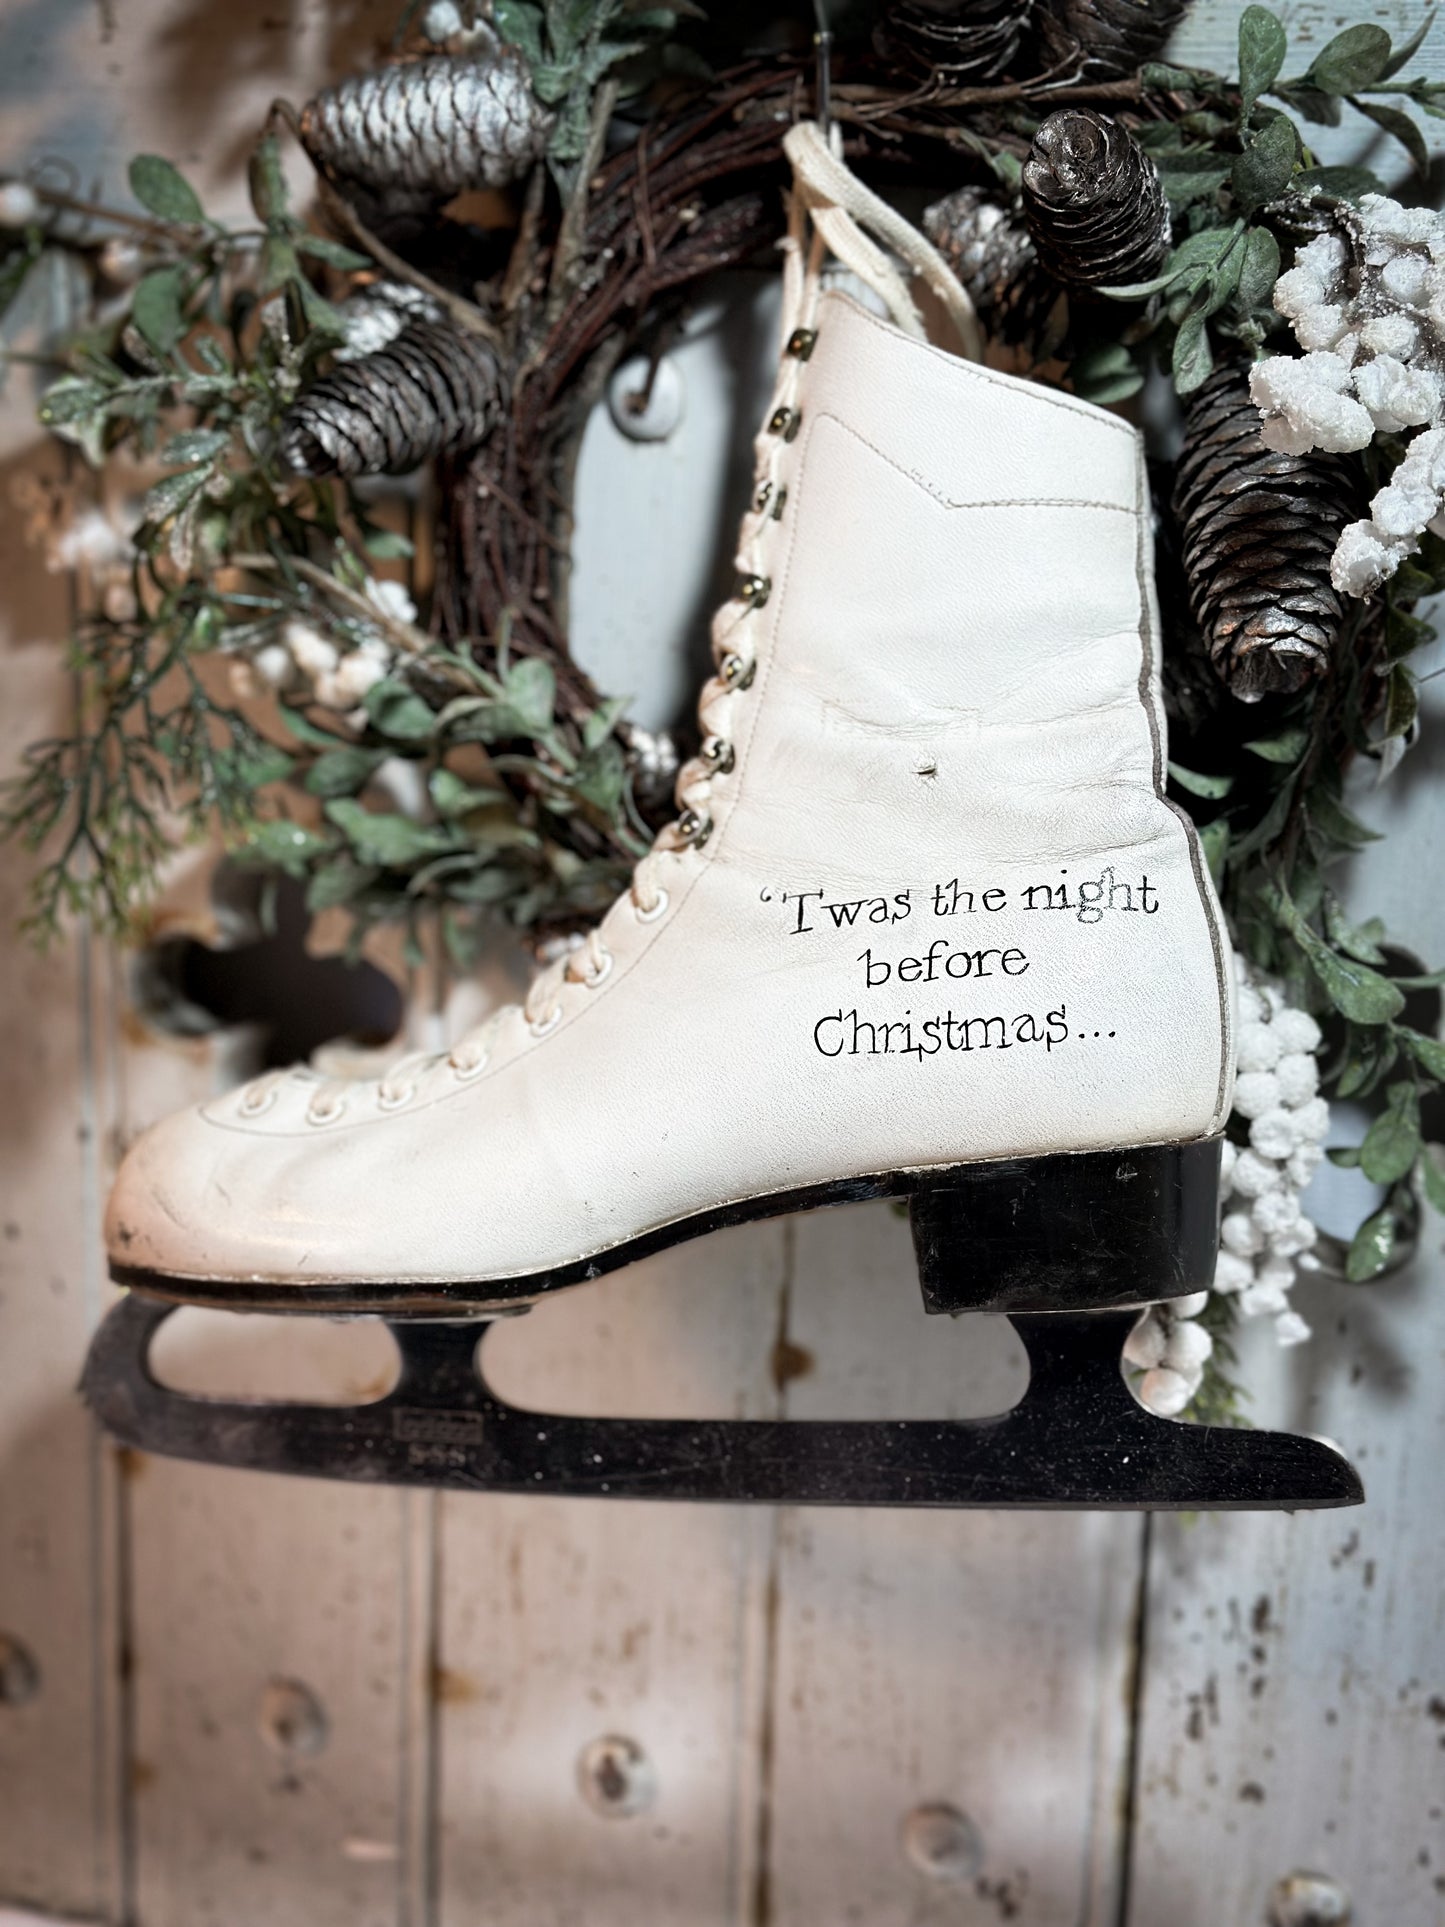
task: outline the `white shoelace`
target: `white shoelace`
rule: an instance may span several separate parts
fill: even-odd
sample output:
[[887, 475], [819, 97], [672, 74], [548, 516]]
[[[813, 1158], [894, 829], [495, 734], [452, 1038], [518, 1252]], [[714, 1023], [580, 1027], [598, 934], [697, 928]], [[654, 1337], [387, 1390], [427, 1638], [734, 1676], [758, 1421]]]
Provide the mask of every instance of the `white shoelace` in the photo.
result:
[[[715, 672], [703, 687], [698, 704], [702, 749], [679, 770], [675, 793], [680, 815], [658, 833], [651, 850], [635, 864], [631, 884], [579, 946], [538, 972], [521, 1005], [506, 1006], [466, 1033], [446, 1054], [420, 1051], [403, 1056], [373, 1088], [382, 1110], [400, 1109], [416, 1094], [421, 1079], [445, 1062], [457, 1077], [468, 1081], [486, 1068], [496, 1036], [508, 1021], [524, 1021], [534, 1037], [544, 1036], [561, 1021], [564, 986], [599, 987], [614, 967], [606, 935], [623, 915], [648, 924], [666, 915], [670, 898], [659, 877], [663, 856], [702, 848], [712, 829], [711, 803], [714, 785], [734, 769], [733, 720], [758, 667], [747, 647], [744, 626], [770, 593], [769, 554], [787, 497], [788, 450], [799, 429], [802, 376], [814, 342], [825, 264], [831, 254], [878, 295], [898, 328], [921, 340], [926, 331], [906, 280], [865, 228], [929, 284], [955, 328], [966, 357], [981, 359], [981, 338], [972, 303], [942, 258], [921, 233], [862, 184], [846, 167], [817, 124], [801, 123], [791, 128], [783, 143], [794, 173], [784, 254], [781, 365], [764, 429], [756, 440], [754, 491], [736, 554], [740, 590], [713, 618], [711, 637]], [[269, 1109], [288, 1078], [314, 1079], [315, 1088], [306, 1116], [316, 1125], [334, 1121], [365, 1082], [280, 1070], [247, 1085], [239, 1108], [249, 1117]]]

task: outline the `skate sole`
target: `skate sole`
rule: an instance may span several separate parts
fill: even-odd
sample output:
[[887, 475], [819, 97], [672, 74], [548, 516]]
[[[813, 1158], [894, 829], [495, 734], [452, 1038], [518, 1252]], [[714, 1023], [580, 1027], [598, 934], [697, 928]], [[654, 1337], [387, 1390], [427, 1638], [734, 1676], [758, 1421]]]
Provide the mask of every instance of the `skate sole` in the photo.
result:
[[727, 1228], [798, 1212], [875, 1199], [907, 1199], [922, 1293], [927, 1311], [1055, 1312], [1134, 1308], [1209, 1287], [1217, 1251], [1220, 1138], [1199, 1141], [899, 1170], [756, 1195], [687, 1216], [563, 1265], [511, 1278], [466, 1281], [334, 1280], [295, 1282], [190, 1277], [112, 1263], [109, 1274], [116, 1283], [156, 1300], [229, 1310], [441, 1319], [479, 1317], [520, 1309], [693, 1239]]

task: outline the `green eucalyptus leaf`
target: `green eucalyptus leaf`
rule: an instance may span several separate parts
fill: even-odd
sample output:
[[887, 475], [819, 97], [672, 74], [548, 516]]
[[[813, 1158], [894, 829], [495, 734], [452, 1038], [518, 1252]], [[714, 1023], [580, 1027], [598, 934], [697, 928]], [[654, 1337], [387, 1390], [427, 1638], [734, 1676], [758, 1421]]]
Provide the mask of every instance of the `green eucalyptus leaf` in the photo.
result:
[[323, 749], [331, 749], [341, 740], [336, 734], [324, 730], [311, 722], [304, 714], [285, 705], [280, 705], [280, 714], [286, 726], [299, 743]]
[[1236, 309], [1244, 315], [1270, 306], [1273, 289], [1280, 273], [1281, 257], [1279, 245], [1275, 237], [1266, 227], [1254, 226], [1247, 231], [1244, 241], [1241, 265], [1235, 300]]
[[1395, 46], [1389, 60], [1379, 76], [1381, 80], [1390, 80], [1407, 66], [1428, 35], [1433, 24], [1434, 11], [1432, 6], [1422, 23], [1406, 41]]
[[317, 867], [311, 875], [306, 894], [306, 909], [313, 913], [353, 902], [378, 880], [381, 872], [376, 866], [359, 864], [349, 852], [343, 850], [323, 866]]
[[307, 773], [304, 786], [310, 794], [324, 799], [355, 795], [366, 783], [386, 756], [386, 752], [352, 746], [341, 746], [327, 751], [320, 756]]
[[373, 264], [370, 257], [324, 236], [304, 232], [295, 237], [295, 247], [299, 253], [317, 259], [343, 272], [359, 272], [371, 268]]
[[396, 678], [384, 678], [365, 693], [364, 706], [373, 724], [380, 733], [406, 743], [427, 741], [436, 733], [438, 714], [404, 682]]
[[279, 143], [274, 135], [268, 134], [262, 137], [253, 151], [248, 166], [248, 187], [252, 206], [259, 219], [268, 225], [285, 221], [289, 206], [289, 192], [281, 159]]
[[1181, 395], [1187, 395], [1199, 387], [1207, 378], [1213, 367], [1213, 357], [1204, 313], [1196, 312], [1186, 316], [1177, 333], [1172, 354], [1172, 377], [1176, 391]]
[[252, 825], [242, 840], [237, 853], [243, 858], [258, 861], [296, 879], [303, 878], [315, 860], [335, 847], [332, 840], [291, 821], [274, 819]]
[[1234, 786], [1236, 779], [1233, 773], [1214, 774], [1191, 771], [1178, 763], [1170, 762], [1168, 766], [1168, 774], [1181, 787], [1193, 795], [1209, 799], [1220, 799], [1226, 797]]
[[504, 679], [505, 700], [522, 721], [528, 734], [545, 733], [552, 726], [556, 691], [555, 674], [549, 665], [538, 658], [525, 658], [511, 666]]
[[1230, 176], [1233, 192], [1242, 206], [1253, 207], [1276, 198], [1289, 184], [1299, 152], [1299, 136], [1293, 122], [1286, 115], [1278, 115], [1261, 128], [1234, 164]]
[[1445, 1215], [1445, 1148], [1437, 1144], [1428, 1143], [1423, 1146], [1417, 1169], [1423, 1192], [1428, 1202], [1435, 1211]]
[[140, 280], [133, 293], [130, 318], [148, 344], [160, 355], [169, 355], [185, 331], [182, 296], [183, 272], [177, 265], [153, 270]]
[[1360, 961], [1374, 965], [1384, 964], [1387, 960], [1379, 942], [1385, 935], [1384, 925], [1378, 917], [1356, 926], [1347, 919], [1337, 899], [1332, 893], [1326, 893], [1324, 900], [1324, 917], [1327, 936], [1334, 945]]
[[208, 460], [227, 448], [231, 439], [229, 430], [198, 430], [184, 431], [171, 437], [161, 449], [161, 461], [178, 464], [190, 464]]
[[1206, 91], [1214, 84], [1214, 77], [1206, 72], [1158, 62], [1146, 62], [1140, 68], [1138, 80], [1145, 91], [1157, 91], [1195, 93]]
[[1286, 31], [1278, 16], [1263, 6], [1251, 5], [1240, 16], [1238, 35], [1241, 102], [1241, 120], [1246, 122], [1255, 102], [1261, 94], [1268, 92], [1281, 72], [1288, 44]]
[[1371, 1125], [1360, 1148], [1360, 1169], [1371, 1182], [1387, 1185], [1397, 1182], [1413, 1168], [1421, 1147], [1419, 1108], [1411, 1089], [1409, 1097], [1398, 1102], [1392, 1101], [1387, 1108]]
[[164, 220], [190, 225], [204, 224], [205, 216], [201, 202], [189, 184], [171, 162], [155, 154], [140, 154], [133, 158], [129, 167], [129, 183], [133, 196], [149, 211]]
[[376, 812], [351, 799], [335, 799], [325, 804], [326, 816], [342, 832], [359, 862], [388, 869], [407, 869], [431, 857], [451, 852], [458, 847], [455, 833], [448, 828], [417, 823], [399, 814]]
[[1333, 1146], [1326, 1149], [1326, 1156], [1330, 1163], [1338, 1168], [1353, 1169], [1360, 1167], [1360, 1146]]
[[1363, 115], [1399, 141], [1409, 154], [1416, 169], [1422, 176], [1429, 173], [1431, 159], [1428, 147], [1419, 124], [1407, 110], [1387, 104], [1353, 97], [1351, 104]]
[[1198, 831], [1199, 839], [1212, 880], [1217, 888], [1222, 886], [1230, 842], [1230, 832], [1228, 822], [1222, 817], [1216, 819]]
[[1317, 785], [1309, 797], [1308, 808], [1312, 828], [1333, 843], [1347, 849], [1358, 849], [1380, 838], [1380, 834], [1364, 825], [1321, 785]]
[[1359, 166], [1345, 165], [1323, 165], [1305, 169], [1294, 178], [1293, 187], [1301, 195], [1322, 194], [1356, 202], [1364, 193], [1385, 192], [1385, 184], [1373, 171]]
[[367, 526], [363, 532], [362, 545], [368, 555], [376, 560], [408, 560], [414, 553], [414, 545], [404, 534], [390, 530]]
[[1308, 747], [1310, 733], [1304, 728], [1293, 728], [1282, 731], [1273, 737], [1250, 740], [1243, 746], [1255, 755], [1271, 763], [1291, 765], [1298, 762]]
[[1143, 386], [1144, 376], [1127, 347], [1119, 342], [1090, 347], [1075, 358], [1069, 371], [1074, 391], [1082, 398], [1103, 405], [1123, 400], [1138, 392]]
[[621, 747], [614, 738], [606, 738], [583, 758], [572, 780], [576, 792], [606, 814], [615, 814], [620, 804], [626, 780], [626, 766]]
[[1369, 86], [1381, 78], [1391, 59], [1392, 43], [1389, 33], [1374, 23], [1361, 23], [1345, 29], [1326, 44], [1312, 62], [1304, 80], [1328, 95], [1347, 95]]
[[145, 521], [157, 525], [163, 524], [182, 510], [200, 494], [210, 478], [210, 468], [200, 467], [182, 470], [163, 478], [148, 491], [144, 499], [143, 510]]
[[1346, 1276], [1351, 1283], [1363, 1283], [1383, 1272], [1389, 1264], [1397, 1242], [1398, 1226], [1393, 1210], [1387, 1205], [1364, 1222], [1355, 1235], [1347, 1257]]
[[1445, 1042], [1426, 1035], [1407, 1026], [1397, 1026], [1397, 1034], [1406, 1051], [1436, 1080], [1445, 1082]]
[[1418, 714], [1418, 684], [1412, 672], [1402, 664], [1396, 664], [1389, 676], [1383, 734], [1385, 740], [1406, 735], [1415, 724]]
[[1397, 1015], [1404, 1005], [1403, 995], [1390, 981], [1357, 960], [1337, 955], [1312, 930], [1306, 940], [1296, 933], [1307, 960], [1335, 1007], [1354, 1022], [1367, 1025], [1382, 1025]]
[[430, 795], [438, 811], [445, 817], [459, 817], [481, 808], [490, 807], [507, 802], [506, 792], [497, 788], [482, 788], [469, 785], [452, 771], [445, 768], [439, 768], [432, 772], [429, 782]]
[[626, 698], [615, 697], [607, 699], [588, 715], [584, 722], [582, 731], [584, 748], [590, 750], [595, 748], [612, 733], [618, 720], [626, 708]]

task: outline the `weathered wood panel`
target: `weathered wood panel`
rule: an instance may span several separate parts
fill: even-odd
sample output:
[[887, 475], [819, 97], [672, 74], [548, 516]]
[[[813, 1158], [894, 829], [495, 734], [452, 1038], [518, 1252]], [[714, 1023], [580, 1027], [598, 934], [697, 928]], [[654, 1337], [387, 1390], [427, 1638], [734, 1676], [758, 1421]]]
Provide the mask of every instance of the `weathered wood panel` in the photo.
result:
[[[755, 1838], [769, 1514], [759, 1509], [445, 1496], [439, 1668], [441, 1927], [619, 1927], [640, 1920], [714, 1927], [746, 1918]], [[782, 1228], [764, 1225], [730, 1231], [543, 1306], [498, 1334], [492, 1363], [498, 1388], [521, 1403], [616, 1413], [760, 1416], [773, 1409], [772, 1369], [784, 1276]]]

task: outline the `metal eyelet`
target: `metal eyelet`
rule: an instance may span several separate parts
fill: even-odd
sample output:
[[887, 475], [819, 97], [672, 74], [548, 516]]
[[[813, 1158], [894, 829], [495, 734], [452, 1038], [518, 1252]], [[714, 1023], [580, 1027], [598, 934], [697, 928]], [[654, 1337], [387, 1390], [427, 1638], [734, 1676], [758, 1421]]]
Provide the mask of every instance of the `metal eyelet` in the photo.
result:
[[397, 1110], [414, 1100], [418, 1087], [413, 1083], [400, 1092], [387, 1093], [384, 1088], [379, 1088], [377, 1100], [379, 1109], [388, 1112]]
[[549, 1015], [543, 1019], [535, 1022], [528, 1020], [528, 1029], [533, 1039], [540, 1039], [550, 1034], [562, 1022], [563, 1012], [560, 1003], [555, 1005]]
[[817, 331], [799, 327], [793, 331], [785, 345], [785, 355], [801, 361], [807, 361], [813, 352], [817, 338]]
[[645, 908], [636, 902], [635, 895], [633, 899], [634, 910], [638, 921], [647, 925], [656, 921], [664, 915], [670, 904], [669, 893], [664, 889], [659, 889], [656, 900], [650, 908]]
[[308, 1105], [305, 1116], [308, 1123], [318, 1127], [329, 1125], [339, 1119], [344, 1113], [346, 1106], [345, 1099], [338, 1099], [325, 1108], [319, 1108], [314, 1104]]
[[677, 819], [676, 830], [683, 840], [696, 848], [701, 848], [707, 841], [714, 826], [712, 817], [689, 808]]
[[741, 690], [747, 689], [753, 681], [757, 667], [755, 659], [745, 657], [735, 652], [730, 652], [723, 657], [719, 670], [719, 676], [723, 683], [732, 689]]
[[613, 954], [609, 951], [604, 953], [604, 960], [595, 972], [584, 972], [571, 979], [590, 989], [597, 989], [610, 975], [615, 961]]
[[774, 483], [770, 480], [765, 480], [756, 491], [753, 500], [753, 509], [760, 514], [768, 505], [773, 495]]
[[777, 409], [770, 418], [768, 424], [768, 432], [779, 436], [786, 442], [792, 442], [800, 430], [802, 419], [801, 411], [784, 406]]
[[490, 1059], [485, 1055], [474, 1062], [459, 1063], [454, 1056], [448, 1055], [448, 1066], [460, 1082], [469, 1082], [478, 1076], [486, 1069]]
[[772, 520], [781, 521], [788, 496], [788, 490], [785, 485], [778, 490], [772, 509]]
[[700, 754], [716, 774], [721, 775], [731, 772], [735, 765], [735, 748], [731, 741], [721, 736], [712, 735], [704, 739]]
[[770, 577], [757, 574], [745, 574], [739, 577], [736, 593], [738, 599], [747, 602], [752, 609], [760, 609], [768, 602], [772, 585]]
[[277, 1103], [277, 1088], [273, 1086], [258, 1095], [248, 1091], [242, 1095], [238, 1108], [240, 1115], [247, 1118], [255, 1118], [265, 1114]]

